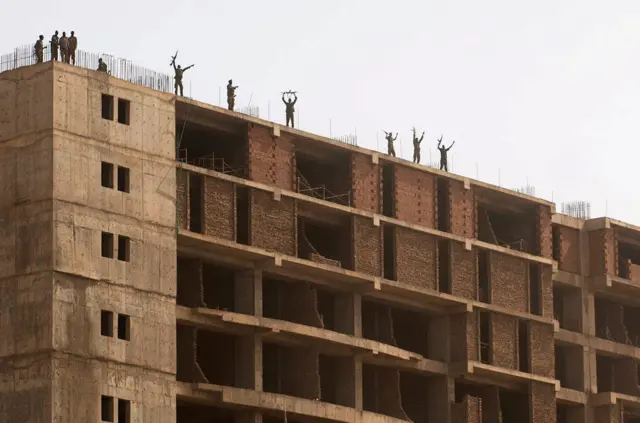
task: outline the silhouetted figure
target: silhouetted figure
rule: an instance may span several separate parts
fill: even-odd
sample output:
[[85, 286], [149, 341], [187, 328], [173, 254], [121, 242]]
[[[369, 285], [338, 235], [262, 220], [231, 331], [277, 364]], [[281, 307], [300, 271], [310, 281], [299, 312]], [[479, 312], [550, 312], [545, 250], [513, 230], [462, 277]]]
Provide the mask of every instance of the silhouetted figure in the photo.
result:
[[99, 65], [97, 70], [100, 72], [108, 73], [108, 71], [107, 64], [101, 59], [100, 57], [98, 61]]
[[71, 62], [74, 66], [75, 64], [76, 57], [77, 43], [77, 39], [75, 36], [75, 32], [71, 30], [71, 35], [69, 38], [69, 53], [70, 59], [67, 63]]
[[50, 44], [51, 46], [51, 60], [54, 61], [58, 61], [59, 40], [58, 31], [56, 30], [54, 35], [51, 38]]
[[424, 138], [425, 133], [424, 130], [420, 138], [418, 139], [416, 135], [416, 130], [414, 126], [413, 131], [413, 146], [414, 150], [413, 155], [413, 162], [416, 163], [420, 164], [421, 154], [420, 145]]
[[[295, 109], [294, 107], [297, 101], [297, 96], [295, 92], [291, 92], [283, 93], [282, 97], [282, 101], [283, 101], [286, 107], [286, 126], [288, 127], [290, 122], [293, 129], [294, 127], [294, 117]], [[288, 100], [284, 99], [286, 94], [290, 94]]]
[[234, 110], [235, 102], [235, 90], [239, 87], [237, 86], [233, 86], [232, 80], [228, 80], [227, 91], [227, 96], [228, 108], [231, 112], [232, 111]]
[[395, 157], [396, 155], [394, 145], [394, 143], [397, 139], [398, 135], [397, 132], [395, 137], [394, 138], [392, 132], [390, 132], [382, 131], [385, 132], [385, 139], [387, 140], [388, 144], [388, 154]]
[[175, 91], [175, 95], [178, 95], [178, 91], [180, 92], [180, 96], [184, 96], [183, 93], [183, 75], [186, 71], [194, 66], [193, 64], [184, 68], [179, 65], [176, 66], [175, 61], [179, 52], [175, 52], [177, 53], [172, 57], [171, 65], [173, 66], [175, 74], [174, 78], [175, 80], [174, 85]]
[[43, 61], [43, 57], [44, 49], [47, 47], [44, 44], [43, 39], [44, 41], [44, 35], [40, 35], [34, 46], [34, 54], [36, 58], [36, 63], [42, 63]]
[[66, 34], [66, 32], [63, 32], [62, 37], [60, 37], [59, 42], [60, 51], [62, 62], [67, 63], [68, 63], [69, 55], [69, 40]]
[[452, 143], [448, 148], [445, 148], [442, 144], [441, 146], [442, 140], [442, 134], [439, 140], [438, 138], [438, 149], [440, 152], [440, 170], [443, 170], [448, 171], [447, 156], [447, 152], [452, 148], [455, 143], [455, 139]]

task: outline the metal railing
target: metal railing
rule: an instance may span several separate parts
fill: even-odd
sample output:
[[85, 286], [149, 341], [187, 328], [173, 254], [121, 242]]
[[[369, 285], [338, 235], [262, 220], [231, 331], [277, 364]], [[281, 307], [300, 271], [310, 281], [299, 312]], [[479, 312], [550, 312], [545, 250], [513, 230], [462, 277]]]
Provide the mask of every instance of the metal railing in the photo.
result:
[[[126, 81], [162, 92], [170, 93], [174, 90], [173, 78], [169, 75], [153, 71], [134, 64], [129, 60], [117, 58], [107, 54], [99, 54], [76, 50], [75, 66], [93, 70], [97, 70], [98, 66], [98, 59], [101, 58], [106, 64], [111, 76]], [[11, 53], [0, 55], [0, 72], [10, 71], [21, 67], [34, 65], [37, 61], [34, 52], [34, 45], [25, 45], [15, 48]], [[51, 61], [51, 55], [50, 44], [44, 51], [43, 61]]]

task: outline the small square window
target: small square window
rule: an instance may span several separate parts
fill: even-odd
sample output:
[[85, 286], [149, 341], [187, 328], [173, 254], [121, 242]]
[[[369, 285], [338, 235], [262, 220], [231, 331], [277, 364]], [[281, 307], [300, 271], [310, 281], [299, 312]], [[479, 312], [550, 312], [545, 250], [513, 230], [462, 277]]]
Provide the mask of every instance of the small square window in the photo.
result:
[[118, 180], [118, 190], [122, 192], [129, 193], [130, 191], [130, 177], [129, 179], [130, 172], [129, 168], [123, 167], [118, 166], [118, 174], [117, 172]]
[[114, 165], [110, 163], [106, 162], [101, 162], [101, 183], [103, 187], [112, 188], [114, 187]]
[[114, 120], [114, 97], [110, 95], [106, 94], [102, 94], [102, 118], [108, 120]]
[[114, 398], [109, 396], [104, 396], [104, 394], [101, 398], [101, 420], [104, 422], [114, 422]]
[[125, 236], [118, 235], [118, 260], [127, 262], [130, 261], [130, 238]]
[[118, 122], [122, 124], [129, 125], [130, 123], [130, 102], [129, 100], [118, 98]]
[[130, 316], [122, 314], [118, 314], [118, 338], [120, 339], [130, 341]]
[[102, 257], [109, 258], [113, 258], [114, 242], [114, 236], [112, 233], [102, 232], [102, 243], [101, 247], [102, 253]]
[[130, 423], [130, 400], [118, 399], [118, 418], [117, 423]]
[[103, 310], [101, 312], [101, 336], [113, 337], [113, 312], [109, 311]]

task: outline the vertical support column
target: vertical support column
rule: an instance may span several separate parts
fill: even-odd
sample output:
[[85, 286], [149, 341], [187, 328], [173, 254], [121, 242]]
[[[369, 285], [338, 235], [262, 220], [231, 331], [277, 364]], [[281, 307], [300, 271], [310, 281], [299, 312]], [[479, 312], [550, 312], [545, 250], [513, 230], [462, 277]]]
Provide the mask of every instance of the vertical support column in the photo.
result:
[[250, 269], [236, 272], [234, 281], [235, 297], [235, 312], [256, 316], [262, 316], [262, 271], [259, 269]]
[[431, 423], [449, 423], [451, 420], [451, 404], [455, 401], [454, 384], [454, 380], [447, 376], [436, 376], [429, 379], [427, 390], [428, 390], [428, 421]]
[[[363, 365], [362, 358], [357, 355], [354, 359], [354, 408], [357, 410], [363, 410]], [[353, 335], [357, 337], [362, 337], [363, 332], [362, 317], [362, 295], [358, 293], [353, 293], [352, 299], [353, 309], [352, 319], [353, 323]]]
[[427, 358], [445, 362], [450, 362], [450, 335], [451, 331], [449, 315], [435, 317], [429, 322], [428, 333]]

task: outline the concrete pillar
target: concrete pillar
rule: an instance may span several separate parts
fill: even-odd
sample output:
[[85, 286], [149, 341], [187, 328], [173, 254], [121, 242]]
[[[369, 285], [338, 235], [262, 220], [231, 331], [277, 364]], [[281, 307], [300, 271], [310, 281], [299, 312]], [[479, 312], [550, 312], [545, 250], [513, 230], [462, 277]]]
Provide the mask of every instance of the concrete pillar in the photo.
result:
[[428, 423], [449, 423], [451, 419], [451, 404], [455, 401], [454, 380], [447, 376], [438, 376], [430, 378], [429, 377], [427, 391], [428, 391]]
[[262, 341], [260, 337], [255, 335], [237, 337], [235, 348], [236, 348], [235, 371], [235, 386], [239, 388], [250, 389], [261, 391], [263, 390], [263, 374], [262, 351]]
[[445, 362], [450, 362], [450, 347], [451, 349], [450, 336], [451, 331], [450, 324], [450, 320], [449, 316], [439, 316], [430, 320], [428, 326], [428, 333], [427, 338], [428, 342], [427, 349], [427, 358]]
[[363, 363], [361, 357], [354, 357], [354, 386], [355, 390], [354, 395], [354, 408], [357, 410], [363, 410]]
[[258, 316], [262, 316], [263, 312], [262, 301], [262, 271], [258, 269], [252, 269], [236, 272], [234, 281], [235, 291], [235, 311], [239, 313]]
[[262, 423], [263, 421], [262, 415], [258, 412], [248, 411], [240, 412], [234, 416], [234, 423]]
[[351, 335], [355, 335], [357, 326], [361, 326], [361, 314], [360, 310], [361, 298], [360, 294], [348, 293], [343, 294], [338, 294], [336, 297], [334, 322], [335, 320], [335, 328], [338, 332]]

